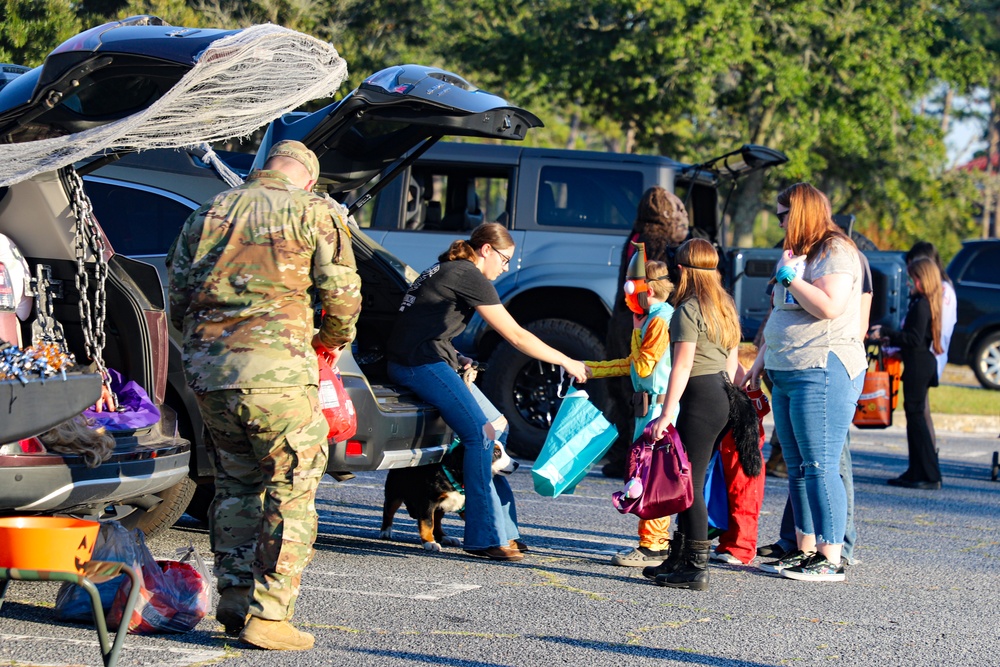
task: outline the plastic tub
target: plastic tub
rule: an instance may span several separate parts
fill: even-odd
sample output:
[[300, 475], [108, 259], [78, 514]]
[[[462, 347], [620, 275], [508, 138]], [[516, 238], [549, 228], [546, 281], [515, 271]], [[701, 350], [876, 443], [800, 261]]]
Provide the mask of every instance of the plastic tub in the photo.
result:
[[0, 568], [9, 568], [83, 573], [83, 566], [91, 560], [100, 524], [96, 522], [64, 517], [0, 517]]

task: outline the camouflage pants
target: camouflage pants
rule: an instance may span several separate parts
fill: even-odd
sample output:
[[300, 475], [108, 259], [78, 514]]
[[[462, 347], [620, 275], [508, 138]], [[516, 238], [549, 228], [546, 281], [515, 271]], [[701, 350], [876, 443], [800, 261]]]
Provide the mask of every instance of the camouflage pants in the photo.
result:
[[315, 508], [316, 491], [326, 469], [328, 455], [327, 424], [320, 410], [316, 386], [298, 388], [209, 391], [198, 396], [200, 411], [212, 437], [216, 479], [216, 494], [210, 512], [211, 543], [215, 558], [214, 569], [220, 591], [235, 585], [253, 588], [250, 614], [268, 620], [286, 620], [292, 617], [303, 570], [311, 559], [319, 521]]

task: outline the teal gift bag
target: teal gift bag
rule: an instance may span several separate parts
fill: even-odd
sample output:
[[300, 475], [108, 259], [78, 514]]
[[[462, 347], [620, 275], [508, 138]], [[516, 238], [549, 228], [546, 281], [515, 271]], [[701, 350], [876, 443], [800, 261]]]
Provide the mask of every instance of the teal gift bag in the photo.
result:
[[563, 493], [573, 493], [576, 486], [586, 475], [592, 466], [605, 455], [617, 437], [617, 430], [590, 401], [586, 390], [576, 390], [571, 387], [563, 400], [553, 421], [542, 449], [533, 466], [532, 474], [535, 491], [542, 496], [555, 497]]

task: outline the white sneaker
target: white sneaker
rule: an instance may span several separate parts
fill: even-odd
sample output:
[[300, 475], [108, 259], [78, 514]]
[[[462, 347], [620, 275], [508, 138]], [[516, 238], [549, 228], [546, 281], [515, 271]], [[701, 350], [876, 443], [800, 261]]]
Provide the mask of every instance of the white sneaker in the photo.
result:
[[728, 552], [724, 551], [717, 551], [714, 547], [710, 555], [710, 560], [732, 565], [741, 565], [744, 563]]

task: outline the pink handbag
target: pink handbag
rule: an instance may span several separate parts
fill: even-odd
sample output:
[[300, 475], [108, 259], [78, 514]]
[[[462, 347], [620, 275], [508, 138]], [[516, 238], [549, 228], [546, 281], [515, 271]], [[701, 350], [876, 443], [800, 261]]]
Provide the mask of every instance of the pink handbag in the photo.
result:
[[631, 513], [647, 520], [669, 516], [688, 509], [693, 501], [693, 487], [689, 461], [678, 434], [673, 425], [669, 426], [663, 439], [658, 441], [653, 438], [651, 422], [630, 448], [626, 488], [612, 495], [612, 502], [619, 513]]

